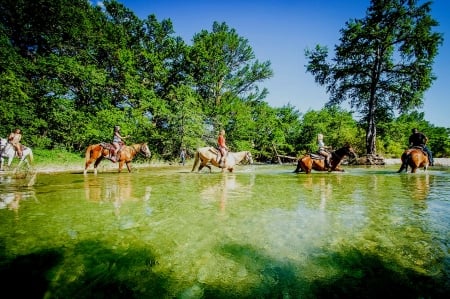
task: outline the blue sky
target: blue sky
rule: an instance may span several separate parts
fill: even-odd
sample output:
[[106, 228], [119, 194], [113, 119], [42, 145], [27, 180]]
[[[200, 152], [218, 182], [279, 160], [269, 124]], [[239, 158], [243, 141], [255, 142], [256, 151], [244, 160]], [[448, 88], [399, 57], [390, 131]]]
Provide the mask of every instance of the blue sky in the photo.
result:
[[[317, 44], [328, 46], [331, 56], [335, 45], [339, 43], [340, 31], [345, 26], [345, 22], [352, 18], [363, 18], [370, 3], [370, 0], [299, 0], [295, 1], [279, 0], [262, 1], [250, 0], [198, 0], [194, 1], [184, 0], [118, 0], [137, 15], [141, 20], [154, 13], [158, 20], [168, 19], [172, 21], [175, 34], [190, 44], [193, 36], [204, 29], [211, 31], [213, 22], [225, 22], [230, 28], [234, 28], [240, 36], [247, 39], [258, 60], [263, 61], [270, 60], [275, 76], [259, 85], [268, 89], [269, 94], [265, 100], [273, 107], [280, 107], [290, 103], [303, 113], [310, 109], [317, 110], [321, 109], [328, 99], [325, 88], [316, 84], [311, 74], [306, 73], [304, 52], [305, 48], [312, 48]], [[450, 45], [450, 0], [435, 0], [432, 5], [432, 15], [441, 24], [436, 30], [444, 34], [444, 41], [435, 60], [433, 72], [437, 78], [430, 89], [425, 93], [424, 106], [419, 110], [425, 112], [425, 119], [437, 126], [450, 128]]]

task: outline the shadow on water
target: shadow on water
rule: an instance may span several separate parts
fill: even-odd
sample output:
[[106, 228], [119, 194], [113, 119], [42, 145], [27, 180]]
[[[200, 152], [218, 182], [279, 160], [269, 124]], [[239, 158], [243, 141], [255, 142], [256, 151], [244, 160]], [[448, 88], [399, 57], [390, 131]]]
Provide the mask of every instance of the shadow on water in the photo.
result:
[[[450, 293], [450, 284], [447, 275], [428, 276], [403, 268], [388, 261], [383, 261], [376, 256], [353, 249], [344, 249], [340, 252], [325, 252], [323, 256], [310, 259], [306, 265], [298, 266], [296, 262], [287, 260], [276, 260], [249, 246], [242, 246], [238, 244], [227, 244], [221, 248], [223, 254], [230, 256], [253, 271], [259, 273], [261, 277], [261, 283], [252, 289], [242, 290], [242, 293], [231, 293], [225, 288], [206, 287], [205, 293], [211, 298], [347, 298], [446, 298]], [[317, 273], [313, 281], [310, 276], [301, 274], [310, 271], [309, 266], [314, 267], [320, 266], [335, 273], [334, 277], [324, 277]]]
[[[336, 175], [286, 176], [289, 184], [281, 185], [281, 180], [271, 184], [274, 174], [267, 170], [269, 175], [256, 176], [244, 173], [221, 175], [189, 175], [189, 181], [181, 176], [172, 176], [170, 180], [162, 180], [157, 176], [108, 175], [86, 178], [78, 183], [79, 178], [52, 177], [50, 190], [20, 189], [16, 192], [9, 181], [0, 195], [7, 209], [16, 197], [23, 201], [20, 222], [16, 217], [2, 218], [5, 239], [0, 238], [0, 290], [17, 298], [450, 298], [450, 273], [445, 234], [430, 235], [432, 239], [441, 238], [434, 249], [427, 242], [428, 235], [408, 233], [406, 242], [389, 235], [385, 242], [372, 242], [373, 250], [366, 250], [366, 242], [384, 236], [370, 233], [362, 242], [337, 243], [328, 247], [331, 241], [317, 242], [317, 235], [331, 229], [333, 217], [329, 217], [330, 227], [321, 227], [327, 222], [314, 222], [314, 215], [332, 216], [336, 207], [349, 207], [338, 212], [340, 217], [352, 224], [362, 219], [359, 207], [373, 219], [362, 232], [377, 231], [376, 216], [381, 210], [366, 202], [383, 203], [386, 210], [395, 210], [401, 199], [389, 200], [392, 187], [407, 198], [417, 199], [421, 209], [413, 210], [418, 204], [407, 205], [400, 213], [422, 215], [433, 210], [425, 209], [425, 205], [436, 205], [436, 212], [443, 203], [433, 198], [433, 189], [441, 181], [427, 174], [391, 176], [398, 179], [390, 186], [391, 177], [366, 174], [367, 179], [354, 180], [354, 174]], [[391, 221], [396, 233], [414, 227], [398, 215], [385, 214], [384, 221]], [[236, 231], [225, 228], [206, 233], [193, 231], [204, 226], [217, 226], [223, 224], [237, 227]], [[413, 268], [421, 255], [410, 254], [421, 247], [425, 253], [427, 266]], [[276, 184], [283, 186], [283, 198], [276, 198], [271, 192]], [[383, 253], [383, 247], [398, 247], [398, 256]], [[48, 199], [50, 191], [59, 195], [71, 192], [68, 198]], [[356, 231], [347, 238], [353, 241], [359, 231], [356, 225], [342, 228]], [[252, 227], [268, 225], [260, 236]], [[203, 216], [207, 219], [217, 217], [218, 221], [193, 221]], [[439, 223], [432, 224], [445, 226], [445, 216], [441, 216]], [[431, 224], [418, 232], [436, 229]], [[253, 221], [260, 216], [267, 217], [267, 221]], [[254, 231], [259, 242], [251, 244]], [[300, 225], [302, 229], [296, 232], [288, 231]], [[258, 213], [237, 213], [261, 209]], [[75, 222], [68, 226], [57, 226], [70, 221]], [[282, 227], [272, 231], [275, 222]], [[134, 181], [143, 181], [146, 185], [136, 185]], [[411, 217], [413, 225], [420, 218]], [[287, 244], [276, 246], [283, 240], [287, 240]], [[186, 224], [169, 227], [181, 221]], [[212, 244], [197, 247], [202, 242]], [[266, 240], [274, 243], [265, 247]], [[166, 187], [168, 181], [177, 183]], [[217, 233], [217, 241], [210, 236]], [[285, 253], [277, 250], [287, 247]], [[415, 250], [416, 243], [423, 244]], [[103, 239], [107, 233], [112, 237]]]
[[[450, 293], [450, 288], [448, 276], [441, 274], [429, 276], [421, 274], [355, 249], [344, 249], [339, 252], [326, 252], [322, 255], [309, 259], [307, 263], [300, 266], [298, 262], [285, 259], [278, 260], [251, 246], [227, 243], [216, 249], [220, 254], [239, 263], [251, 274], [259, 278], [257, 283], [253, 284], [234, 285], [206, 283], [186, 284], [184, 290], [178, 290], [176, 294], [171, 293], [170, 284], [184, 285], [169, 273], [159, 273], [154, 268], [158, 266], [157, 260], [151, 249], [145, 248], [129, 250], [111, 249], [95, 241], [82, 241], [73, 248], [51, 248], [20, 256], [9, 258], [5, 251], [5, 247], [1, 243], [0, 284], [3, 293], [12, 294], [17, 298], [198, 298], [446, 298]], [[335, 275], [331, 276], [321, 275], [320, 271], [314, 275], [306, 274], [319, 265]], [[69, 251], [72, 258], [64, 258]]]
[[[165, 278], [153, 273], [152, 268], [157, 263], [150, 249], [139, 249], [122, 251], [110, 249], [95, 241], [87, 241], [77, 244], [73, 249], [63, 248], [48, 249], [10, 259], [5, 254], [3, 249], [0, 257], [2, 261], [0, 265], [0, 285], [2, 292], [12, 295], [16, 298], [156, 298], [167, 296], [167, 292], [164, 288], [166, 284]], [[64, 258], [67, 250], [72, 251], [70, 260]]]

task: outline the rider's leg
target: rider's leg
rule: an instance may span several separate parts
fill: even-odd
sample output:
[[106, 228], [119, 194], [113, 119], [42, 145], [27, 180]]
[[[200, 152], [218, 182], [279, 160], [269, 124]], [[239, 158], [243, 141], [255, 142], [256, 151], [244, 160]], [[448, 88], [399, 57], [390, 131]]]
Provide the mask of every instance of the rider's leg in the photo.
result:
[[222, 160], [223, 156], [224, 158], [223, 148], [219, 148], [218, 154], [218, 158], [217, 160], [219, 165], [221, 164]]
[[430, 166], [434, 166], [434, 159], [433, 159], [431, 150], [426, 146], [424, 146], [424, 150], [425, 150], [428, 156], [430, 164]]
[[15, 146], [19, 159], [23, 158], [22, 157], [22, 150], [20, 144], [16, 144]]
[[119, 148], [120, 148], [119, 144], [115, 143], [113, 143], [114, 147], [114, 153], [112, 153], [110, 154], [111, 158], [110, 156], [112, 162], [116, 162], [118, 160], [118, 156]]

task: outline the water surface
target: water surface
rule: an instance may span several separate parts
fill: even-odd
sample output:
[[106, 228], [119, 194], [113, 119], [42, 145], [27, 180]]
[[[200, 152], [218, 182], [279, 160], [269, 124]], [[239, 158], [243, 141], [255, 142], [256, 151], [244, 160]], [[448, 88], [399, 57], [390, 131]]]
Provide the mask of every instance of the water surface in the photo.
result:
[[414, 174], [397, 174], [393, 168], [346, 168], [346, 173], [331, 173], [293, 174], [293, 166], [238, 166], [235, 173], [220, 173], [216, 167], [212, 172], [191, 173], [189, 167], [174, 166], [137, 169], [132, 174], [111, 172], [85, 175], [77, 173], [37, 174], [32, 185], [29, 177], [17, 178], [7, 173], [0, 176], [0, 252], [1, 258], [0, 279], [2, 286], [21, 295], [34, 294], [41, 298], [255, 298], [336, 298], [363, 297], [367, 298], [422, 297], [438, 298], [449, 294], [450, 261], [449, 242], [450, 202], [450, 170], [440, 169]]

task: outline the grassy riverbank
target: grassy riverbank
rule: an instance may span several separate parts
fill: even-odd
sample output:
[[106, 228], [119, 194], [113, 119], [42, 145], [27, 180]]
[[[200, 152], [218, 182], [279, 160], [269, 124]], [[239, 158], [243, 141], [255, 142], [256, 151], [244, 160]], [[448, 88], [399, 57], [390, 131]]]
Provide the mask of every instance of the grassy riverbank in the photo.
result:
[[[75, 153], [62, 150], [53, 150], [33, 149], [33, 158], [32, 167], [35, 171], [43, 173], [58, 172], [71, 171], [76, 172], [80, 172], [84, 170], [84, 166], [85, 160], [84, 153]], [[133, 160], [132, 165], [133, 168], [146, 167], [156, 164], [154, 161], [144, 159], [138, 156]], [[99, 171], [113, 170], [118, 168], [118, 164], [105, 160], [99, 166]], [[14, 169], [17, 165], [19, 161], [15, 158], [10, 169]], [[93, 170], [93, 165], [91, 165], [89, 170]], [[127, 171], [125, 165], [123, 171]], [[157, 164], [163, 164], [162, 162]]]
[[[55, 172], [72, 171], [74, 172], [83, 171], [85, 162], [84, 153], [75, 153], [62, 150], [49, 150], [35, 149], [33, 152], [33, 168], [38, 172]], [[158, 166], [169, 165], [170, 163], [166, 161], [155, 160], [151, 159], [145, 159], [138, 155], [132, 162], [132, 168], [141, 168], [153, 166]], [[99, 171], [108, 171], [117, 169], [118, 165], [107, 160], [104, 160], [99, 166]], [[450, 167], [450, 158], [435, 158], [435, 165], [438, 166]], [[400, 164], [400, 158], [396, 159], [385, 159], [385, 165], [393, 165]], [[12, 163], [12, 168], [17, 167], [18, 160], [16, 159]], [[188, 166], [193, 161], [191, 160], [187, 162]], [[89, 171], [92, 171], [93, 167], [91, 164]], [[127, 171], [125, 165], [123, 171]]]

